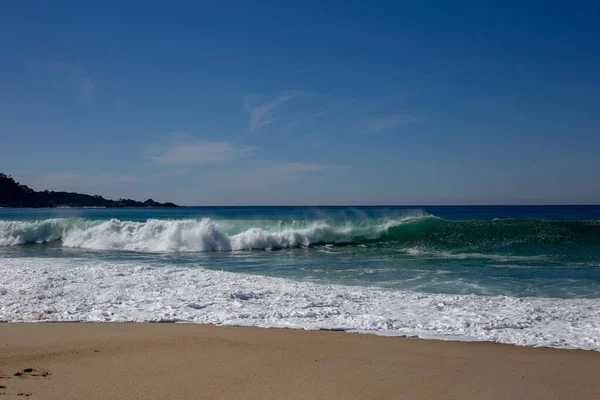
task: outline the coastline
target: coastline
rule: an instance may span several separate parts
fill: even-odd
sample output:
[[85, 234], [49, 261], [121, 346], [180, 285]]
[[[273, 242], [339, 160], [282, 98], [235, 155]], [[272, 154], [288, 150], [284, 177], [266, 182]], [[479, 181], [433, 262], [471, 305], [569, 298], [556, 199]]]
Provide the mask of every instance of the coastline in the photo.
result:
[[0, 323], [0, 387], [3, 398], [22, 398], [28, 394], [38, 399], [169, 398], [356, 398], [408, 398], [415, 399], [438, 398], [456, 399], [565, 398], [591, 399], [600, 397], [600, 388], [596, 371], [600, 361], [600, 353], [592, 351], [521, 347], [483, 342], [455, 342], [369, 335], [330, 331], [311, 331], [246, 327], [223, 327], [195, 324], [128, 323]]

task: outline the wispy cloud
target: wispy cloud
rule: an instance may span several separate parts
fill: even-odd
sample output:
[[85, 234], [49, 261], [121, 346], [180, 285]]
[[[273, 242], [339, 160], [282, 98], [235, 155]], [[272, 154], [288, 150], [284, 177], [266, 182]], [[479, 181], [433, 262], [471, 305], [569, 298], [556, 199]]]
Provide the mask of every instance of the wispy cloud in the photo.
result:
[[264, 180], [268, 185], [297, 182], [326, 170], [343, 169], [348, 167], [298, 161], [263, 160], [254, 158], [256, 147], [247, 147], [228, 141], [212, 141], [200, 140], [184, 133], [170, 133], [162, 144], [156, 144], [150, 149], [149, 158], [159, 165], [171, 168], [162, 168], [159, 174], [154, 175], [161, 178], [181, 175], [192, 171], [187, 167], [220, 164], [228, 164], [228, 168], [214, 172], [225, 181], [232, 182], [248, 182], [257, 180]]
[[179, 165], [177, 166], [205, 165], [230, 161], [240, 158], [247, 154], [252, 153], [254, 149], [251, 147], [241, 147], [226, 141], [188, 141], [186, 142], [172, 143], [164, 150], [150, 158], [163, 165]]
[[284, 94], [268, 101], [257, 104], [254, 102], [252, 97], [245, 97], [244, 100], [245, 106], [249, 114], [249, 132], [252, 132], [268, 124], [273, 122], [273, 119], [267, 119], [268, 116], [273, 115], [276, 109], [285, 103], [302, 95], [304, 92], [288, 92]]

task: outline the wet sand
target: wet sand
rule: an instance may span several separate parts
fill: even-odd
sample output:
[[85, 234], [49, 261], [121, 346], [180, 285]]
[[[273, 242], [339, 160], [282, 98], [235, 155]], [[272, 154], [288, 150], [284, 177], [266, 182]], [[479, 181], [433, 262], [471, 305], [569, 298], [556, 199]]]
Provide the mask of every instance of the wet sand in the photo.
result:
[[449, 342], [319, 331], [226, 327], [190, 324], [108, 323], [89, 324], [79, 323], [40, 323], [6, 324], [0, 324], [0, 399], [302, 399], [600, 399], [600, 352], [528, 348], [488, 343]]

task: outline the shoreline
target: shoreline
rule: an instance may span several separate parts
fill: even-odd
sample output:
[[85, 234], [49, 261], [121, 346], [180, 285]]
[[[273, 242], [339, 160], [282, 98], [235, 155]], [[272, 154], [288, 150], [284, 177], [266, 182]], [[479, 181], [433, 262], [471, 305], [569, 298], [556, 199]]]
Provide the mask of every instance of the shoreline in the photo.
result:
[[229, 327], [199, 324], [157, 323], [86, 323], [19, 322], [0, 324], [0, 387], [3, 398], [22, 398], [28, 394], [38, 399], [169, 398], [342, 398], [348, 399], [383, 398], [453, 398], [457, 399], [564, 398], [592, 399], [600, 397], [597, 368], [600, 363], [600, 353], [594, 351], [528, 347], [486, 342], [467, 342], [381, 336], [368, 334], [349, 335], [344, 331], [311, 331], [281, 328]]
[[474, 343], [489, 344], [531, 349], [544, 349], [574, 351], [590, 352], [600, 354], [600, 349], [590, 349], [570, 347], [534, 346], [500, 342], [482, 339], [472, 338], [469, 340], [460, 338], [456, 336], [446, 339], [439, 337], [422, 337], [417, 335], [399, 334], [383, 334], [378, 331], [356, 331], [332, 328], [327, 328], [311, 329], [299, 327], [273, 326], [247, 325], [222, 325], [208, 322], [204, 323], [199, 322], [173, 321], [169, 320], [147, 321], [116, 321], [58, 320], [42, 320], [20, 321], [12, 321], [0, 320], [0, 328], [3, 325], [34, 325], [43, 324], [54, 325], [71, 324], [98, 325], [106, 324], [125, 325], [133, 324], [150, 325], [194, 325], [218, 328], [244, 328], [264, 330], [300, 331], [309, 332], [333, 332], [354, 335], [373, 336], [387, 338], [396, 338], [410, 340], [458, 343]]
[[73, 264], [79, 268], [64, 268], [62, 259], [28, 257], [30, 258], [9, 257], [2, 259], [0, 271], [4, 271], [8, 280], [0, 283], [0, 296], [6, 306], [0, 308], [0, 319], [13, 322], [68, 320], [98, 322], [154, 321], [161, 320], [227, 325], [296, 327], [307, 329], [343, 329], [347, 331], [370, 331], [382, 336], [399, 334], [434, 339], [483, 340], [520, 345], [566, 347], [593, 350], [599, 349], [598, 339], [600, 315], [597, 299], [521, 298], [502, 296], [486, 296], [435, 294], [380, 289], [375, 287], [348, 286], [299, 281], [290, 279], [214, 269], [178, 267], [168, 268], [143, 267], [132, 261], [106, 263], [94, 258], [78, 260]]

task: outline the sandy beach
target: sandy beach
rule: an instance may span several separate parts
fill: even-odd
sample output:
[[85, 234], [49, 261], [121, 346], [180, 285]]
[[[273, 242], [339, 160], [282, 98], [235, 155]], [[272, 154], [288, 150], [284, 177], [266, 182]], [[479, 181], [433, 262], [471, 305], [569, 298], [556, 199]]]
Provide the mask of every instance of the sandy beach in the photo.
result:
[[488, 343], [450, 342], [354, 334], [342, 332], [226, 327], [193, 324], [87, 323], [24, 323], [20, 324], [0, 324], [0, 391], [1, 398], [70, 399], [174, 399], [231, 398], [254, 399], [277, 398], [302, 399], [399, 399], [600, 399], [600, 352], [530, 348]]

